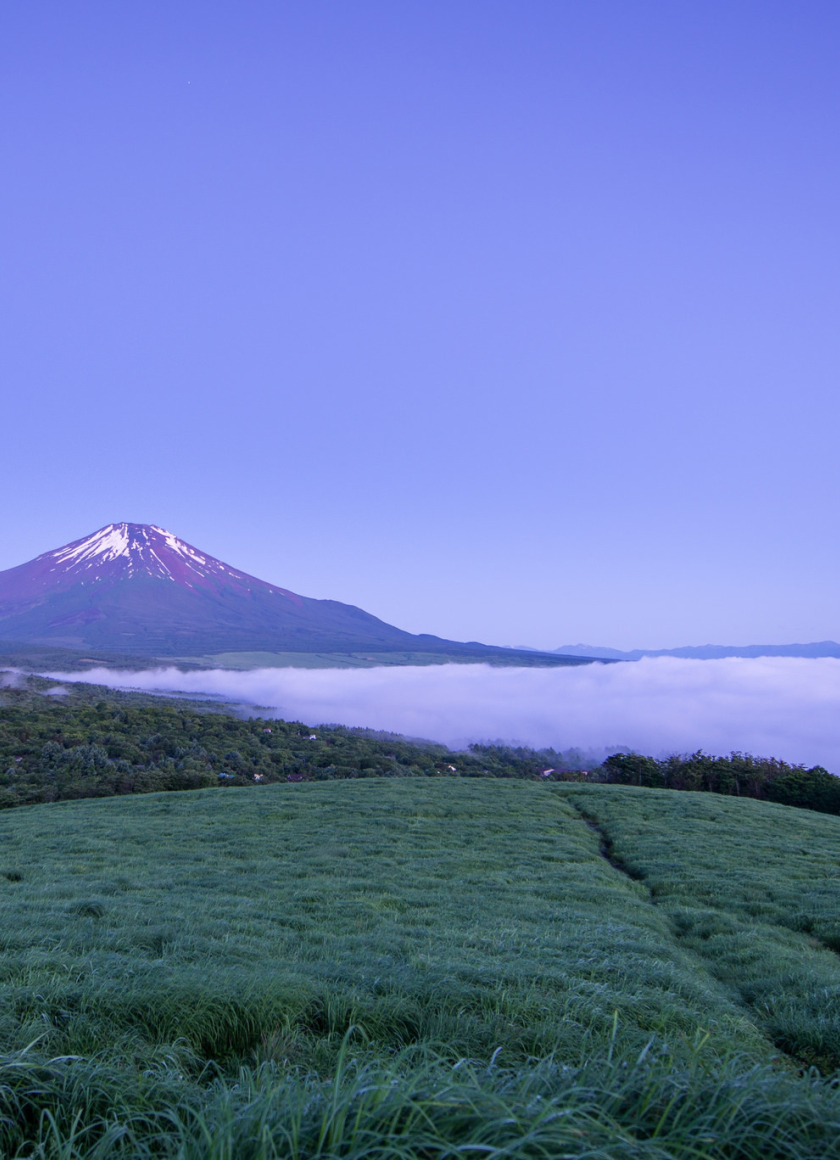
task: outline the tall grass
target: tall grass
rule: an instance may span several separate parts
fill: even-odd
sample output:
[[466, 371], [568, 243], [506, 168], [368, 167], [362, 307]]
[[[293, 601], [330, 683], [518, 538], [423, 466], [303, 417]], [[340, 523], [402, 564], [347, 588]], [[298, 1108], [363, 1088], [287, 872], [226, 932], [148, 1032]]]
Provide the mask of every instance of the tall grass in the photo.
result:
[[404, 782], [307, 785], [38, 806], [5, 814], [0, 843], [23, 880], [0, 884], [0, 1048], [15, 1049], [46, 1031], [46, 1048], [58, 1054], [92, 1054], [104, 1043], [139, 1052], [182, 1040], [200, 1057], [224, 1062], [254, 1051], [279, 1028], [297, 1064], [324, 1068], [351, 1022], [388, 1051], [426, 1042], [445, 1046], [451, 1057], [488, 1057], [497, 1046], [522, 1060], [559, 1051], [569, 1057], [609, 1036], [615, 1009], [631, 1047], [657, 1031], [675, 1043], [711, 1028], [716, 1051], [742, 1050], [766, 1060], [773, 1052], [729, 993], [676, 945], [669, 925], [642, 890], [600, 857], [598, 838], [569, 804], [532, 782]]
[[813, 1076], [796, 1079], [734, 1058], [709, 1070], [700, 1045], [680, 1064], [651, 1045], [636, 1056], [591, 1057], [575, 1067], [551, 1059], [511, 1070], [496, 1060], [481, 1065], [472, 1061], [446, 1062], [428, 1051], [411, 1050], [388, 1060], [361, 1062], [343, 1050], [330, 1077], [324, 1078], [271, 1064], [240, 1068], [236, 1075], [199, 1087], [163, 1070], [133, 1081], [94, 1062], [55, 1061], [38, 1067], [21, 1057], [0, 1064], [0, 1135], [5, 1155], [77, 1160], [107, 1157], [167, 1157], [189, 1160], [303, 1160], [316, 1158], [505, 1156], [510, 1158], [559, 1157], [662, 1160], [672, 1157], [809, 1160], [840, 1156], [840, 1092]]
[[522, 781], [345, 782], [54, 804], [8, 812], [0, 825], [0, 996], [0, 1150], [4, 1156], [217, 1158], [330, 1157], [840, 1157], [840, 1097], [832, 1077], [840, 973], [827, 933], [840, 912], [835, 876], [840, 820], [759, 803], [619, 787], [546, 786]]

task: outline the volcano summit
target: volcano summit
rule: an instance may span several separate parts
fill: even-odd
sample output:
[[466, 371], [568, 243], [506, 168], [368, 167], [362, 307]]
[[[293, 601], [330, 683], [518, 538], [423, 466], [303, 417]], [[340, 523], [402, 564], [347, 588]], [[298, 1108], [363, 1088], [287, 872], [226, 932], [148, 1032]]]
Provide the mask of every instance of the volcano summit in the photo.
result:
[[156, 526], [119, 522], [0, 574], [0, 641], [15, 645], [42, 646], [153, 657], [207, 657], [225, 652], [312, 653], [437, 653], [481, 659], [511, 659], [521, 654], [477, 644], [467, 644], [404, 632], [351, 605], [301, 596], [231, 567]]

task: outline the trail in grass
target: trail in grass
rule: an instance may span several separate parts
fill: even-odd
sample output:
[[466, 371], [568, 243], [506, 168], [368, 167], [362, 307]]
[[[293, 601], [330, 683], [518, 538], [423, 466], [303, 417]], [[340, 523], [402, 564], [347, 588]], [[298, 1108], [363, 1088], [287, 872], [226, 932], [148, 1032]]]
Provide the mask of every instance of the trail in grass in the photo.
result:
[[840, 1066], [840, 960], [835, 952], [840, 946], [840, 819], [766, 803], [707, 794], [594, 787], [558, 788], [560, 796], [597, 824], [616, 860], [648, 890], [658, 909], [669, 919], [679, 944], [699, 957], [711, 974], [744, 1001], [767, 1037], [783, 1051], [829, 1072]]

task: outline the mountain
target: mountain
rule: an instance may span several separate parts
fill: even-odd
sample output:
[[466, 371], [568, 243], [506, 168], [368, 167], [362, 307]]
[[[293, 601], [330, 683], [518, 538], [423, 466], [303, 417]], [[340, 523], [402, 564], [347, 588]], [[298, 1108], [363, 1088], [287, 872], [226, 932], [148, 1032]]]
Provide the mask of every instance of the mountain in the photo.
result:
[[148, 656], [205, 656], [223, 652], [416, 652], [493, 657], [501, 653], [510, 664], [509, 650], [407, 633], [350, 604], [305, 597], [242, 572], [197, 549], [158, 526], [131, 523], [111, 524], [84, 538], [39, 556], [28, 563], [0, 572], [0, 641], [23, 645]]
[[807, 644], [734, 646], [705, 645], [701, 646], [687, 646], [662, 650], [639, 650], [623, 651], [580, 644], [563, 646], [553, 651], [558, 654], [568, 654], [595, 659], [624, 660], [638, 660], [644, 657], [670, 656], [691, 659], [718, 659], [730, 657], [752, 658], [765, 656], [814, 658], [821, 657], [840, 658], [840, 645], [832, 640]]

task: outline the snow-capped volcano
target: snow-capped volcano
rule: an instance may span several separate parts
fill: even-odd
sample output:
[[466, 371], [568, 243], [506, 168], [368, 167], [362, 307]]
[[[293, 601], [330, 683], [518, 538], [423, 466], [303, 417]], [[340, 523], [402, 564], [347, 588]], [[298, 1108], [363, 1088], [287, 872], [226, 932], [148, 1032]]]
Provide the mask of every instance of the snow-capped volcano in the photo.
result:
[[333, 601], [308, 598], [250, 576], [197, 549], [157, 525], [116, 523], [0, 574], [0, 641], [157, 656], [197, 656], [226, 652], [335, 652], [412, 650], [453, 652], [466, 647], [431, 636], [417, 636], [401, 631], [356, 607]]
[[272, 586], [232, 568], [211, 556], [201, 552], [166, 530], [155, 525], [120, 523], [108, 525], [89, 536], [38, 557], [25, 567], [41, 566], [41, 572], [59, 582], [64, 578], [75, 582], [90, 583], [142, 576], [166, 579], [189, 588], [218, 587], [219, 583], [237, 586], [247, 591], [253, 584], [280, 593], [296, 601], [302, 599], [291, 592]]
[[66, 574], [85, 571], [96, 573], [106, 565], [117, 563], [129, 576], [136, 571], [146, 571], [154, 575], [174, 577], [166, 562], [166, 555], [173, 553], [189, 567], [194, 564], [200, 568], [207, 564], [208, 559], [167, 531], [154, 525], [141, 525], [121, 523], [108, 525], [90, 536], [37, 558], [54, 561], [52, 569], [63, 568]]

